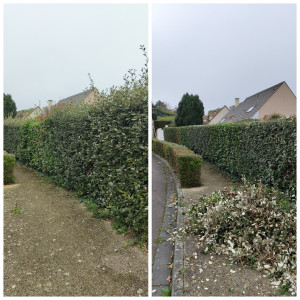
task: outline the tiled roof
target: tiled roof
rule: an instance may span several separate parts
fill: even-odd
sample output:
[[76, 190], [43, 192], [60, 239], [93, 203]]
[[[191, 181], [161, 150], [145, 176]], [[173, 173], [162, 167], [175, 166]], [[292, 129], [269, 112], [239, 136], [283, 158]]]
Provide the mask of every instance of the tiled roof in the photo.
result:
[[57, 104], [78, 104], [82, 101], [88, 97], [88, 96], [92, 91], [92, 89], [90, 89], [85, 91], [69, 97], [63, 99], [58, 102]]
[[238, 121], [253, 118], [258, 111], [267, 101], [278, 89], [284, 82], [284, 81], [282, 82], [262, 91], [251, 96], [247, 98], [241, 103], [237, 106], [239, 107], [232, 106], [229, 111], [219, 123], [235, 122]]

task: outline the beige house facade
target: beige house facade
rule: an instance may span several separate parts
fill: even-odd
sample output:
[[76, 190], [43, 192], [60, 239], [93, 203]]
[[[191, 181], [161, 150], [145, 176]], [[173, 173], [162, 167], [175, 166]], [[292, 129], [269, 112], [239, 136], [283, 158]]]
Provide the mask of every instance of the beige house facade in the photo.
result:
[[35, 118], [41, 115], [42, 111], [42, 109], [38, 106], [36, 107], [31, 109], [19, 111], [17, 115], [19, 118], [28, 119]]
[[40, 115], [42, 111], [42, 110], [39, 106], [35, 108], [27, 117], [28, 118], [35, 118], [39, 116], [40, 116]]
[[208, 124], [215, 124], [219, 123], [222, 119], [229, 111], [228, 107], [225, 105], [211, 120]]
[[254, 119], [258, 119], [263, 120], [267, 118], [273, 114], [279, 114], [285, 117], [296, 116], [296, 97], [287, 84], [284, 81], [264, 90], [253, 95], [247, 98], [241, 103], [239, 103], [239, 99], [237, 97], [235, 101], [235, 106], [230, 107], [229, 112], [217, 123], [226, 123], [235, 122]]
[[276, 113], [286, 117], [295, 116], [296, 116], [296, 97], [285, 82], [277, 89], [277, 90], [260, 109], [259, 108], [258, 115], [259, 119], [264, 119], [269, 116]]

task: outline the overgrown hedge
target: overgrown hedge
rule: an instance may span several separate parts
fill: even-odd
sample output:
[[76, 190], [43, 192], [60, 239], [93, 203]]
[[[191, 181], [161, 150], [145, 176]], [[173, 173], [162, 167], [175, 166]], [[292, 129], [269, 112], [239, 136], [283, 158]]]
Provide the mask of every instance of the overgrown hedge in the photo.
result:
[[14, 171], [15, 160], [15, 156], [4, 151], [4, 184], [10, 184], [15, 182]]
[[201, 186], [201, 167], [202, 161], [201, 156], [197, 155], [190, 150], [183, 146], [178, 144], [161, 141], [157, 139], [152, 139], [152, 148], [153, 152], [162, 157], [166, 159], [174, 168], [180, 179], [181, 186], [185, 188], [190, 187]]
[[295, 199], [296, 195], [296, 118], [289, 118], [287, 119], [273, 120], [262, 122], [258, 122], [247, 124], [238, 124], [232, 123], [207, 126], [193, 126], [166, 128], [164, 130], [164, 137], [166, 141], [184, 145], [196, 153], [201, 155], [205, 160], [215, 165], [226, 172], [234, 179], [240, 179], [242, 175], [246, 176], [247, 180], [254, 181], [260, 180], [264, 183], [288, 193], [290, 198]]
[[[30, 120], [22, 124], [19, 131], [19, 140], [17, 154], [17, 158], [22, 164], [35, 169], [44, 174], [60, 186], [72, 191], [76, 191], [79, 196], [90, 202], [95, 203], [114, 219], [114, 225], [122, 232], [130, 230], [143, 240], [147, 240], [148, 226], [148, 126], [147, 73], [144, 71], [142, 78], [137, 80], [125, 77], [125, 85], [119, 88], [113, 88], [107, 93], [103, 92], [95, 105], [87, 105], [71, 106], [55, 109], [43, 120]], [[10, 139], [6, 134], [5, 139]], [[135, 74], [131, 74], [134, 79]]]

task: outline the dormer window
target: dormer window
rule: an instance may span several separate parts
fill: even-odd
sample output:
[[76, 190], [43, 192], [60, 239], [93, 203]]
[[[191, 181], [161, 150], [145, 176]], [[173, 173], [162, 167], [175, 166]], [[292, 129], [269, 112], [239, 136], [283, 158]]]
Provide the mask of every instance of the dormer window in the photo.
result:
[[254, 106], [250, 107], [246, 112], [248, 113], [252, 111], [254, 107]]

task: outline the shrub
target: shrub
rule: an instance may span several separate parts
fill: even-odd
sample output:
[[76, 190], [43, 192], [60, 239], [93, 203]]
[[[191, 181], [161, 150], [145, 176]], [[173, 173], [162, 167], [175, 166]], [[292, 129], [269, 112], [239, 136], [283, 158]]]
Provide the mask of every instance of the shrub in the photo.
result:
[[254, 182], [260, 180], [265, 184], [279, 189], [287, 193], [291, 199], [295, 200], [296, 196], [296, 118], [287, 118], [289, 119], [271, 120], [267, 122], [255, 122], [248, 124], [238, 124], [234, 123], [205, 126], [172, 127], [164, 129], [164, 137], [166, 141], [182, 144], [201, 156], [208, 162], [218, 167], [229, 175], [232, 179], [240, 179], [243, 175], [250, 181]]
[[264, 116], [264, 120], [270, 120], [284, 118], [284, 116], [278, 113], [272, 113], [274, 114]]
[[228, 256], [235, 262], [241, 262], [251, 266], [272, 276], [274, 286], [288, 286], [290, 294], [295, 294], [296, 286], [296, 205], [285, 198], [285, 195], [274, 190], [263, 186], [261, 184], [251, 185], [243, 179], [243, 185], [239, 188], [226, 189], [200, 198], [198, 203], [193, 205], [189, 211], [189, 217], [184, 232], [199, 235], [199, 244], [203, 246], [205, 252], [210, 251], [220, 254], [224, 254]]
[[15, 182], [14, 173], [13, 175], [14, 171], [15, 159], [14, 155], [10, 154], [4, 151], [4, 184], [10, 184]]
[[154, 123], [155, 132], [158, 128], [163, 128], [167, 125], [171, 124], [171, 121], [169, 120], [155, 120]]
[[175, 116], [168, 116], [164, 117], [160, 117], [159, 116], [158, 121], [170, 121], [171, 122], [170, 125], [173, 124], [175, 125], [174, 118], [175, 120]]
[[152, 119], [153, 121], [157, 120], [157, 114], [154, 112], [152, 112]]
[[16, 154], [17, 150], [18, 142], [18, 134], [20, 127], [23, 122], [23, 120], [16, 118], [12, 118], [10, 117], [4, 120], [4, 141], [3, 139], [4, 145], [4, 150], [12, 154]]
[[188, 93], [184, 94], [180, 102], [179, 102], [176, 114], [175, 121], [176, 126], [200, 125], [203, 124], [204, 107], [202, 101], [200, 100], [198, 95], [190, 95]]
[[148, 231], [148, 119], [148, 80], [147, 69], [145, 66], [139, 78], [133, 69], [124, 77], [125, 83], [120, 87], [114, 87], [107, 91], [102, 92], [95, 104], [89, 105], [65, 106], [54, 110], [42, 120], [30, 120], [23, 123], [19, 131], [17, 158], [20, 162], [39, 171], [59, 185], [69, 190], [77, 192], [78, 196], [85, 200], [89, 199], [89, 207], [95, 208], [91, 201], [100, 208], [105, 210], [113, 218], [115, 227], [132, 231], [140, 240], [146, 240]]
[[200, 179], [201, 175], [201, 168], [202, 160], [200, 156], [195, 154], [191, 151], [185, 147], [177, 144], [161, 141], [157, 139], [153, 139], [152, 146], [153, 152], [166, 159], [174, 168], [180, 179], [181, 186], [185, 188], [199, 186], [202, 184]]
[[11, 117], [15, 117], [17, 113], [17, 110], [15, 102], [10, 94], [3, 94], [3, 99], [4, 105], [3, 110], [4, 108], [4, 118]]

